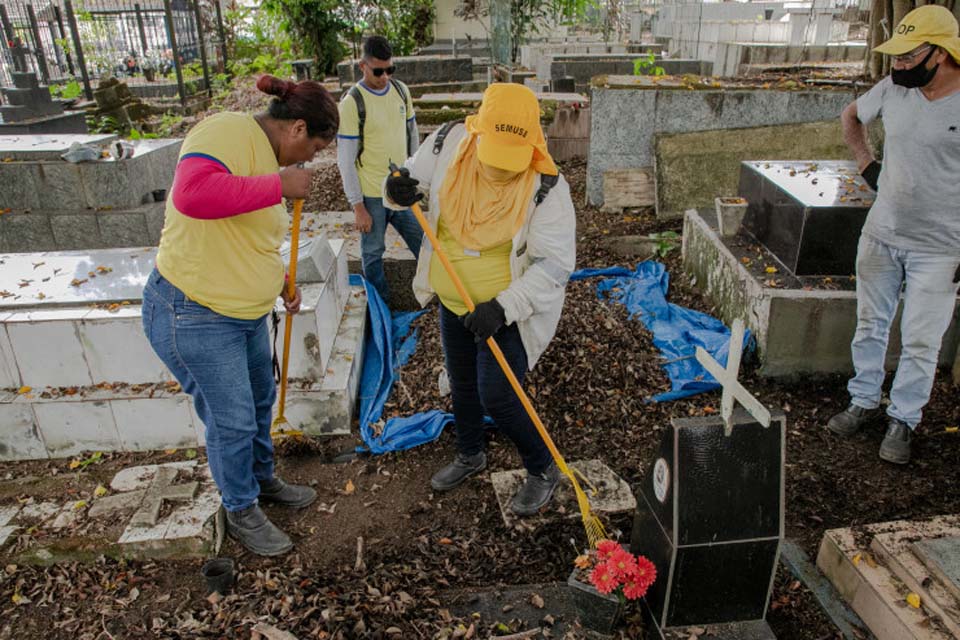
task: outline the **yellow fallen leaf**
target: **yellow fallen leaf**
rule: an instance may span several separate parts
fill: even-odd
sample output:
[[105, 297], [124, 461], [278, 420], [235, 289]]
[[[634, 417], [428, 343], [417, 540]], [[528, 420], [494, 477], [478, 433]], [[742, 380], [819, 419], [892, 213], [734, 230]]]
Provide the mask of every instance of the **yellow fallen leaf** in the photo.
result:
[[853, 556], [852, 561], [854, 565], [855, 566], [859, 566], [860, 563], [862, 559], [862, 553], [858, 553]]
[[950, 433], [954, 433], [960, 431], [960, 427], [954, 426], [950, 427], [946, 427], [944, 432]]
[[78, 500], [80, 501], [75, 502], [73, 506], [74, 511], [75, 510], [80, 510], [86, 507], [87, 505], [87, 501], [83, 500]]
[[439, 539], [439, 543], [442, 545], [452, 545], [453, 541], [449, 538], [445, 537]]
[[771, 266], [767, 266], [765, 270], [767, 274], [771, 274], [779, 272], [778, 271], [777, 267]]
[[919, 609], [921, 605], [921, 599], [919, 595], [911, 591], [906, 598], [907, 603], [912, 607], [916, 609]]
[[575, 566], [580, 569], [585, 569], [589, 568], [590, 564], [590, 559], [589, 555], [584, 554], [577, 557], [574, 562]]
[[23, 386], [18, 389], [18, 393], [21, 394], [26, 394], [31, 392], [32, 388], [33, 387], [27, 386]]
[[81, 466], [81, 461], [77, 459], [73, 459], [68, 465], [70, 469], [76, 469]]
[[105, 496], [108, 492], [107, 488], [101, 484], [102, 485], [98, 485], [94, 491], [94, 496], [98, 498]]
[[351, 495], [355, 492], [356, 488], [352, 480], [348, 480], [348, 481], [345, 487], [344, 491], [347, 495]]
[[177, 449], [166, 449], [162, 452], [167, 455], [172, 455], [176, 453], [177, 453]]

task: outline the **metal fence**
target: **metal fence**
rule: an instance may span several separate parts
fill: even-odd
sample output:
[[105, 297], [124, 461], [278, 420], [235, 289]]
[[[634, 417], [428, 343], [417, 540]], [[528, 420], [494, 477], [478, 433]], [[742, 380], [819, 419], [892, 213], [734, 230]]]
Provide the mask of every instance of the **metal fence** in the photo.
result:
[[[181, 102], [186, 103], [190, 87], [200, 86], [210, 90], [212, 74], [226, 72], [226, 49], [220, 0], [0, 0], [0, 25], [4, 41], [0, 49], [0, 85], [10, 86], [14, 71], [35, 72], [45, 84], [62, 85], [74, 80], [81, 84], [88, 100], [93, 98], [92, 89], [100, 78], [113, 75], [133, 85], [157, 83], [175, 85]], [[203, 79], [203, 84], [190, 81]]]

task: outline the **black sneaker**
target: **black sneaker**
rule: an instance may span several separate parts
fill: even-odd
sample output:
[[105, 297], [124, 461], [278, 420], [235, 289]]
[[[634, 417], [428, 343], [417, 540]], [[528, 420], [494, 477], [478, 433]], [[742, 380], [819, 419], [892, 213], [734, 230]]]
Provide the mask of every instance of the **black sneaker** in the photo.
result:
[[911, 450], [912, 430], [906, 423], [894, 418], [890, 418], [885, 436], [879, 450], [879, 457], [883, 460], [896, 464], [907, 464], [911, 457]]
[[458, 453], [453, 462], [444, 467], [431, 478], [431, 487], [437, 491], [448, 491], [458, 486], [470, 477], [483, 471], [487, 465], [486, 455], [482, 451], [476, 455], [468, 456]]
[[552, 463], [542, 474], [528, 474], [524, 483], [513, 498], [510, 505], [511, 511], [517, 516], [528, 516], [536, 514], [539, 510], [549, 502], [559, 482], [560, 474], [556, 464]]
[[879, 414], [879, 409], [866, 409], [851, 403], [845, 410], [833, 416], [827, 423], [826, 428], [830, 431], [841, 436], [850, 436], [856, 433], [864, 425], [876, 419]]
[[295, 508], [302, 508], [308, 506], [316, 500], [317, 494], [313, 488], [306, 486], [288, 484], [278, 477], [274, 477], [271, 481], [260, 485], [260, 492], [258, 500]]
[[293, 548], [293, 544], [289, 537], [269, 520], [258, 505], [254, 504], [246, 509], [235, 512], [227, 512], [226, 522], [229, 535], [234, 538], [251, 551], [262, 556], [275, 556], [284, 554]]

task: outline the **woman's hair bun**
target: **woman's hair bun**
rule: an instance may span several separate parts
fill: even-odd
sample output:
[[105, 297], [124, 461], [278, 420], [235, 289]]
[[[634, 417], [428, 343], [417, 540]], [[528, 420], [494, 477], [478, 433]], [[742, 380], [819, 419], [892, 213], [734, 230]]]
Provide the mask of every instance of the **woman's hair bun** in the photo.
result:
[[256, 86], [260, 91], [270, 95], [276, 96], [282, 100], [289, 96], [293, 92], [296, 87], [296, 83], [287, 81], [270, 75], [263, 75], [258, 80]]

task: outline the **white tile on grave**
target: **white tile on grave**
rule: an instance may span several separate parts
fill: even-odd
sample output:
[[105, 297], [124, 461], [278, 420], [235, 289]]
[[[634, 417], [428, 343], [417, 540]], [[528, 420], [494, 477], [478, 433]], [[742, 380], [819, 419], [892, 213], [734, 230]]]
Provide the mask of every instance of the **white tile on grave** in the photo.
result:
[[0, 527], [9, 524], [20, 511], [22, 507], [18, 504], [14, 505], [0, 506]]
[[143, 527], [127, 526], [117, 542], [120, 544], [132, 544], [150, 542], [158, 542], [164, 539], [166, 533], [170, 525], [170, 519], [166, 518], [159, 521], [156, 525], [148, 527]]
[[0, 548], [2, 548], [11, 537], [13, 533], [17, 531], [19, 527], [11, 525], [7, 526], [0, 526]]
[[123, 492], [146, 489], [152, 481], [158, 468], [162, 466], [180, 469], [190, 469], [197, 466], [197, 460], [189, 460], [170, 463], [146, 465], [125, 468], [118, 472], [111, 481], [110, 487], [112, 491]]
[[90, 310], [86, 309], [63, 309], [58, 310], [22, 312], [14, 313], [5, 323], [14, 352], [16, 364], [20, 372], [23, 384], [32, 387], [59, 386], [78, 386], [91, 385], [92, 381], [78, 334], [78, 320]]
[[47, 450], [39, 430], [36, 425], [31, 405], [27, 402], [8, 402], [0, 404], [0, 453], [0, 460], [24, 460], [49, 458]]
[[216, 515], [221, 505], [221, 500], [215, 486], [208, 484], [204, 484], [195, 498], [189, 505], [179, 506], [170, 514], [169, 525], [164, 537], [167, 540], [174, 540], [184, 538], [193, 538], [202, 536], [207, 522]]
[[128, 491], [102, 497], [94, 500], [87, 514], [89, 518], [98, 518], [106, 516], [115, 516], [118, 512], [135, 510], [142, 502], [146, 489]]
[[34, 403], [33, 409], [48, 452], [53, 458], [73, 456], [83, 451], [119, 450], [120, 442], [110, 405], [106, 402], [98, 401], [93, 402], [82, 401], [80, 402], [64, 402]]
[[42, 524], [54, 517], [60, 510], [62, 505], [58, 503], [46, 501], [48, 502], [36, 502], [24, 505], [18, 516], [18, 520], [23, 521], [27, 521], [38, 524]]
[[120, 309], [115, 313], [105, 310], [94, 310], [87, 314], [79, 325], [82, 344], [93, 382], [129, 382], [133, 383], [166, 382], [173, 380], [172, 375], [153, 350], [143, 331], [140, 307], [131, 305]]
[[[525, 479], [526, 473], [522, 468], [491, 473], [490, 477], [506, 526], [512, 527], [521, 523], [525, 526], [533, 525], [556, 517], [579, 518], [580, 513], [575, 493], [569, 479], [561, 473], [561, 478], [552, 500], [539, 514], [529, 518], [520, 519], [510, 511], [510, 502]], [[570, 467], [578, 471], [590, 481], [589, 485], [578, 477], [578, 482], [587, 495], [593, 513], [603, 516], [633, 512], [636, 508], [636, 500], [628, 483], [618, 476], [605, 464], [599, 460], [586, 460], [568, 463]], [[591, 483], [597, 489], [596, 495], [590, 487]]]
[[22, 386], [19, 370], [16, 364], [14, 353], [6, 327], [6, 320], [13, 314], [9, 313], [0, 312], [0, 388], [18, 388]]
[[81, 515], [81, 511], [75, 508], [75, 503], [71, 502], [61, 507], [61, 509], [48, 527], [53, 530], [60, 530], [71, 526], [79, 520]]
[[173, 397], [111, 401], [118, 432], [124, 451], [138, 451], [193, 447], [197, 446], [197, 437], [186, 396], [178, 395]]

